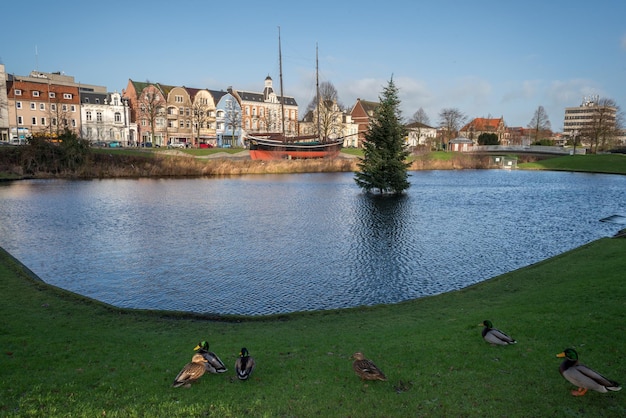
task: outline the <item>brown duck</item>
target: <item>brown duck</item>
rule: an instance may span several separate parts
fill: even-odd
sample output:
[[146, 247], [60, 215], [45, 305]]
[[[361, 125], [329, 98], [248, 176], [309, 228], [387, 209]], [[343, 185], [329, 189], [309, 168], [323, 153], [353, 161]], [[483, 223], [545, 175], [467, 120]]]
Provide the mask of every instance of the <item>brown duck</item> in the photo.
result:
[[202, 377], [207, 370], [207, 361], [201, 354], [197, 353], [193, 355], [191, 362], [186, 364], [176, 377], [172, 385], [174, 387], [190, 387], [193, 382], [197, 381], [201, 377]]
[[354, 361], [352, 366], [357, 375], [363, 380], [377, 380], [386, 381], [387, 379], [385, 375], [372, 361], [365, 358], [361, 352], [355, 352], [352, 357]]

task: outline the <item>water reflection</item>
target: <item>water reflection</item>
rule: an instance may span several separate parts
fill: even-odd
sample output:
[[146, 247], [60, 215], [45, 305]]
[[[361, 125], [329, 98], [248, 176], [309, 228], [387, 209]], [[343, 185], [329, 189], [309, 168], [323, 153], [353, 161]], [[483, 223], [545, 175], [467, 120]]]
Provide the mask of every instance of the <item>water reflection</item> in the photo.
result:
[[361, 194], [350, 173], [250, 176], [216, 179], [64, 181], [26, 181], [0, 184], [0, 244], [47, 282], [118, 306], [253, 315], [394, 302], [457, 289], [554, 255], [601, 237], [613, 235], [620, 226], [597, 221], [606, 216], [626, 213], [625, 176], [510, 171], [414, 172], [406, 196], [378, 198]]

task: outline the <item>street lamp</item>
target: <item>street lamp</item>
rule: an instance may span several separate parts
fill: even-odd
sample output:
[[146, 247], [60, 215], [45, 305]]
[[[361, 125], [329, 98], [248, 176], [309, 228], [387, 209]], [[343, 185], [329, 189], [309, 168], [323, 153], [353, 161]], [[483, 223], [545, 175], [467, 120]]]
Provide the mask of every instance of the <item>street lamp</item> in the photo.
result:
[[573, 143], [574, 141], [573, 155], [577, 154], [576, 153], [576, 136], [578, 132], [577, 130], [573, 130], [572, 135], [573, 133]]

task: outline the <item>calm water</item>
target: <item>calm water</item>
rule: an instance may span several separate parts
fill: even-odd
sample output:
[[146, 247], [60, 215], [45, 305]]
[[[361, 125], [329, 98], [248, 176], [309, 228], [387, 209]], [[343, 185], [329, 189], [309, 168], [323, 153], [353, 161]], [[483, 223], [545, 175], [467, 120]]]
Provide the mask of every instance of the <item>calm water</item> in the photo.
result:
[[409, 193], [401, 198], [373, 198], [362, 194], [355, 184], [352, 173], [248, 176], [222, 179], [57, 181], [24, 181], [0, 184], [0, 244], [47, 282], [122, 307], [254, 315], [357, 306], [400, 301], [457, 289], [541, 260], [599, 238], [614, 235], [621, 226], [598, 221], [613, 214], [626, 215], [626, 176], [546, 172], [482, 170], [478, 171], [428, 171], [412, 173]]

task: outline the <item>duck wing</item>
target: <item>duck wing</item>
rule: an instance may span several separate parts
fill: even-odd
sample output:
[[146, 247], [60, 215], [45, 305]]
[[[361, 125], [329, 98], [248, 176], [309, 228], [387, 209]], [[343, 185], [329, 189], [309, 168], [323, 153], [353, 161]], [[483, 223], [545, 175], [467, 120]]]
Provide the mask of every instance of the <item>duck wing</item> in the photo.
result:
[[176, 377], [172, 385], [174, 387], [178, 387], [186, 385], [192, 383], [201, 377], [205, 372], [207, 370], [204, 364], [191, 362], [191, 363], [186, 364]]
[[514, 344], [518, 342], [505, 333], [498, 329], [494, 328], [489, 329], [485, 328], [483, 332], [483, 338], [488, 342], [492, 344], [501, 345], [505, 345]]
[[386, 380], [386, 376], [372, 361], [365, 359], [361, 360], [355, 360], [353, 363], [353, 368], [358, 375], [367, 380]]
[[569, 381], [576, 386], [604, 393], [609, 390], [613, 391], [617, 391], [621, 390], [620, 385], [616, 382], [605, 377], [594, 370], [582, 364], [577, 364], [562, 371], [562, 375]]
[[204, 358], [207, 362], [207, 370], [211, 373], [223, 373], [227, 371], [227, 369], [225, 365], [219, 357], [215, 353], [211, 352], [206, 352], [202, 354]]

